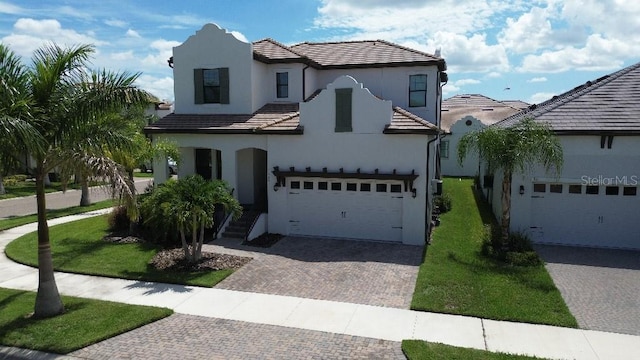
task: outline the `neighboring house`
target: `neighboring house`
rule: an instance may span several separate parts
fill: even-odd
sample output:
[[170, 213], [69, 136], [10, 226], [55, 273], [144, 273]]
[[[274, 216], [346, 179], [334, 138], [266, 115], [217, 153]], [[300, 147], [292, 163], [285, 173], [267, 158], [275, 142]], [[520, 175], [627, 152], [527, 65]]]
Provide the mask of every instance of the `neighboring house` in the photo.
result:
[[[258, 232], [378, 240], [423, 245], [429, 231], [437, 138], [441, 96], [441, 77], [446, 78], [444, 59], [384, 41], [365, 41], [322, 43], [303, 43], [288, 47], [268, 38], [251, 44], [239, 40], [214, 24], [208, 24], [175, 49], [169, 63], [174, 67], [175, 112], [146, 128], [147, 133], [177, 142], [181, 152], [179, 176], [197, 173], [207, 178], [216, 178], [228, 181], [240, 203], [263, 212], [256, 224]], [[155, 182], [166, 180], [166, 174], [155, 173]]]
[[478, 155], [474, 153], [468, 155], [461, 166], [458, 162], [457, 149], [458, 143], [463, 135], [469, 132], [478, 130], [493, 124], [526, 108], [528, 104], [518, 101], [497, 101], [480, 94], [462, 94], [443, 100], [442, 104], [441, 127], [447, 134], [440, 139], [440, 154], [442, 174], [446, 176], [475, 176], [479, 174], [479, 162]]
[[[527, 174], [513, 175], [511, 214], [511, 230], [527, 232], [535, 242], [568, 245], [640, 249], [640, 196], [638, 189], [640, 178], [640, 63], [582, 85], [502, 121], [494, 126], [510, 126], [527, 117], [549, 124], [561, 140], [564, 154], [564, 165], [559, 178], [537, 167]], [[493, 189], [488, 192], [495, 214], [499, 217], [501, 213], [501, 178], [498, 173], [493, 180]]]

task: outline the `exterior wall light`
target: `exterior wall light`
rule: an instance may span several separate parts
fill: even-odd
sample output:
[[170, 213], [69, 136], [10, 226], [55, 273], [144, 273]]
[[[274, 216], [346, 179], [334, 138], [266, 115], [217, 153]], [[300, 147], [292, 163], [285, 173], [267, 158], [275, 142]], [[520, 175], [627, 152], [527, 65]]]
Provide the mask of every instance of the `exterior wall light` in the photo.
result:
[[520, 185], [519, 190], [519, 194], [522, 195], [525, 193], [525, 189], [523, 185]]
[[276, 182], [273, 187], [274, 192], [277, 192], [280, 188], [280, 183], [278, 182]]
[[418, 189], [414, 188], [411, 190], [412, 194], [412, 198], [416, 198], [417, 194], [417, 190]]

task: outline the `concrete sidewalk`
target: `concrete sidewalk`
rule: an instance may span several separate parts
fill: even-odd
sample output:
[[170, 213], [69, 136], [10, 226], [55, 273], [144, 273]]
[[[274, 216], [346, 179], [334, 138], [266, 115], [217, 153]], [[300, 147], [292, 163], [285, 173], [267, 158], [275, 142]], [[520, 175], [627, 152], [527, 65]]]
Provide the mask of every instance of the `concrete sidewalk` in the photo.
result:
[[[640, 336], [491, 320], [470, 317], [432, 313], [339, 302], [210, 288], [206, 288], [136, 281], [63, 273], [55, 273], [58, 286], [61, 294], [134, 304], [168, 307], [177, 313], [271, 325], [394, 341], [406, 339], [418, 339], [464, 347], [511, 353], [525, 354], [554, 359], [628, 359], [640, 353]], [[17, 237], [36, 230], [35, 223], [0, 232], [0, 287], [33, 291], [37, 288], [37, 270], [11, 261], [4, 254], [5, 245]], [[105, 209], [89, 213], [51, 220], [50, 225], [58, 224], [105, 213]]]

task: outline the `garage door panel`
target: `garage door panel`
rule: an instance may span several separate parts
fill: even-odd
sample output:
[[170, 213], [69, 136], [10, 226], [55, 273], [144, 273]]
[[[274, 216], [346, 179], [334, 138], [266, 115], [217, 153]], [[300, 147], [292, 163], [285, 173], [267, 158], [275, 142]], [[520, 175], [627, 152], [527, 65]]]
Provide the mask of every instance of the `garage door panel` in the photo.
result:
[[401, 193], [379, 192], [347, 191], [343, 183], [340, 191], [330, 190], [318, 190], [316, 181], [313, 189], [290, 190], [288, 194], [288, 203], [290, 218], [290, 234], [303, 235], [334, 237], [394, 241], [402, 241], [402, 202], [403, 198]]

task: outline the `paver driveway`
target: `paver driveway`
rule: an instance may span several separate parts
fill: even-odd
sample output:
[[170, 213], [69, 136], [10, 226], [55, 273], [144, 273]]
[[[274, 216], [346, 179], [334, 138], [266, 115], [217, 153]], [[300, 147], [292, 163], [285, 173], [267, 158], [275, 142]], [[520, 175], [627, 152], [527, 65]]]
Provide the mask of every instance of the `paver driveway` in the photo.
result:
[[215, 287], [225, 289], [355, 303], [409, 309], [419, 266], [422, 259], [423, 247], [374, 242], [302, 237], [285, 237], [270, 248], [261, 249], [239, 245], [239, 241], [226, 239], [214, 241], [220, 247], [210, 249], [214, 251], [227, 251], [231, 249], [258, 251], [252, 261], [220, 283]]
[[576, 318], [581, 328], [629, 334], [640, 335], [640, 251], [629, 251], [609, 249], [599, 249], [559, 246], [537, 245], [536, 249], [546, 263], [546, 267], [572, 313]]

